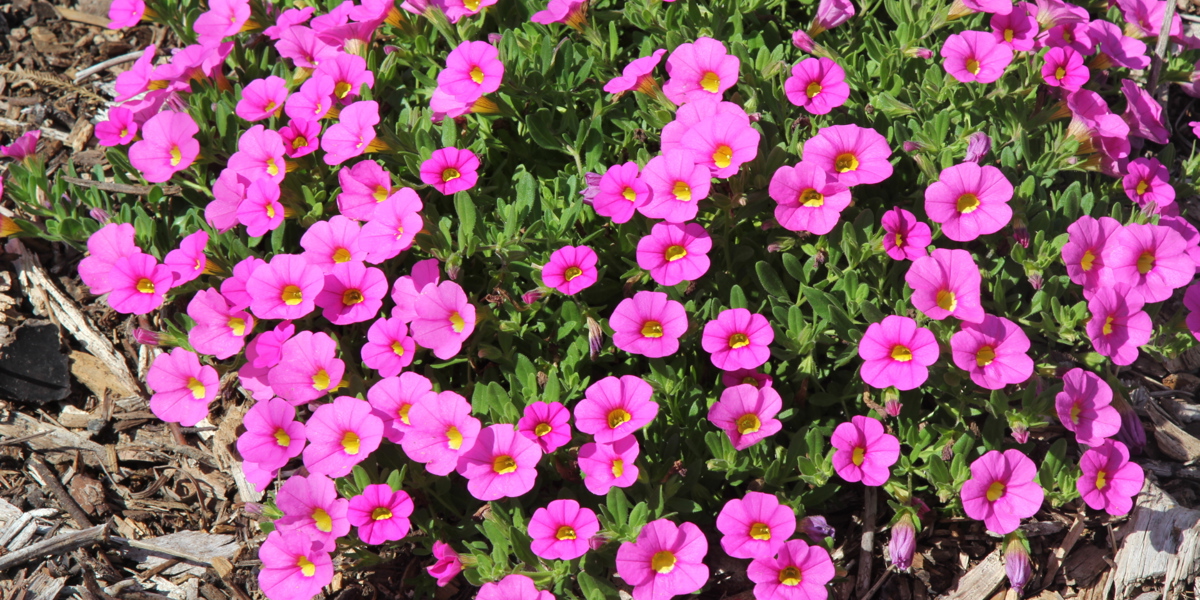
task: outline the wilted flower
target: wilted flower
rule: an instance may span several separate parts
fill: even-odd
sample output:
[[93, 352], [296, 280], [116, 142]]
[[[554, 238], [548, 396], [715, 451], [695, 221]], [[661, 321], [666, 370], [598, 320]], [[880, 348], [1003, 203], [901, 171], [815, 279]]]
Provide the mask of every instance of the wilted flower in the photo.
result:
[[834, 537], [837, 531], [827, 523], [826, 519], [822, 516], [816, 516], [807, 516], [803, 518], [798, 522], [797, 531], [808, 537], [814, 544], [822, 544], [827, 537]]
[[968, 146], [964, 157], [963, 162], [969, 162], [978, 164], [987, 154], [991, 148], [991, 139], [984, 131], [979, 131], [972, 134], [968, 139]]

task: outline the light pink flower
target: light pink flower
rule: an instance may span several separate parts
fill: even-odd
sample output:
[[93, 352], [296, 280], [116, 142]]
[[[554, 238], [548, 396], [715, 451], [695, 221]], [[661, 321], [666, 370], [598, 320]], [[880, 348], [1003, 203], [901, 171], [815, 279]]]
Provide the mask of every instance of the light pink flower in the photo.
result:
[[256, 268], [247, 279], [246, 288], [252, 299], [250, 309], [259, 319], [297, 319], [303, 317], [312, 311], [315, 306], [315, 300], [324, 285], [324, 277], [319, 268], [311, 264], [302, 256], [296, 255], [278, 254], [273, 257], [267, 265]]
[[956, 366], [968, 372], [973, 382], [986, 389], [996, 390], [1003, 389], [1006, 385], [1023, 383], [1033, 374], [1034, 362], [1028, 355], [1030, 341], [1021, 328], [1015, 323], [1005, 318], [986, 315], [980, 323], [963, 322], [960, 330], [951, 337], [952, 358]]
[[188, 235], [180, 243], [179, 248], [172, 250], [164, 257], [163, 264], [169, 268], [175, 276], [173, 285], [178, 286], [194, 280], [206, 271], [208, 264], [204, 251], [209, 239], [208, 233], [202, 230]]
[[735, 558], [752, 559], [774, 557], [795, 531], [797, 524], [795, 513], [792, 508], [781, 504], [775, 495], [757, 492], [747, 492], [743, 499], [734, 498], [726, 502], [717, 516], [716, 527], [722, 533], [721, 544], [726, 553]]
[[98, 295], [109, 293], [112, 289], [109, 276], [114, 264], [118, 259], [142, 252], [135, 244], [135, 230], [132, 224], [109, 223], [88, 237], [87, 246], [89, 255], [79, 263], [78, 272], [85, 285], [89, 285], [91, 294]]
[[235, 355], [242, 350], [247, 336], [254, 328], [254, 319], [246, 311], [233, 309], [222, 295], [214, 288], [199, 290], [188, 304], [187, 314], [197, 324], [188, 331], [188, 339], [194, 349], [198, 352], [211, 355], [223, 360]]
[[841, 423], [835, 430], [829, 443], [836, 449], [832, 461], [837, 474], [843, 479], [849, 482], [861, 482], [868, 486], [881, 486], [890, 478], [890, 466], [896, 463], [899, 458], [900, 446], [898, 439], [886, 432], [882, 424], [874, 418], [863, 416], [853, 416], [849, 422]]
[[709, 269], [710, 261], [707, 255], [712, 246], [711, 237], [701, 225], [694, 223], [681, 224], [673, 223], [658, 223], [653, 226], [650, 234], [639, 240], [637, 247], [637, 258], [638, 266], [650, 272], [652, 279], [660, 285], [671, 286], [681, 282], [694, 280], [704, 275]]
[[408, 413], [410, 427], [405, 432], [401, 443], [405, 454], [414, 461], [424, 463], [426, 470], [435, 475], [444, 476], [455, 470], [460, 456], [474, 446], [481, 430], [481, 423], [470, 415], [472, 406], [461, 396], [453, 392], [446, 391], [436, 394], [424, 394], [414, 399]]
[[782, 407], [782, 400], [778, 393], [768, 385], [741, 384], [728, 387], [722, 393], [719, 401], [710, 406], [707, 418], [712, 423], [726, 432], [735, 450], [743, 450], [779, 432], [782, 428], [782, 423], [775, 418]]
[[248, 129], [238, 140], [238, 151], [229, 158], [228, 167], [251, 181], [269, 179], [277, 184], [283, 180], [286, 174], [286, 165], [285, 150], [281, 136], [276, 131], [268, 129], [261, 125], [256, 125]]
[[276, 76], [270, 76], [252, 81], [242, 90], [242, 96], [235, 108], [235, 113], [241, 118], [252, 122], [279, 115], [282, 111], [289, 94], [285, 80]]
[[367, 153], [385, 150], [387, 145], [376, 139], [375, 127], [379, 122], [378, 104], [374, 101], [359, 101], [349, 105], [340, 111], [338, 122], [327, 129], [321, 139], [321, 148], [325, 151], [324, 162], [328, 165], [337, 165], [349, 159]]
[[883, 246], [888, 255], [895, 260], [914, 260], [928, 255], [927, 248], [932, 241], [931, 230], [928, 224], [918, 221], [912, 213], [897, 206], [883, 214], [881, 226], [884, 231]]
[[296, 531], [275, 531], [270, 533], [257, 554], [263, 566], [258, 572], [257, 579], [260, 588], [269, 600], [299, 600], [317, 596], [325, 586], [332, 581], [334, 570], [330, 553], [304, 533]]
[[653, 390], [643, 379], [631, 375], [619, 377], [610, 376], [598, 381], [587, 388], [584, 399], [577, 404], [573, 412], [577, 428], [582, 432], [594, 435], [596, 442], [611, 443], [631, 435], [636, 431], [649, 424], [657, 416], [659, 405], [651, 400]]
[[1061, 422], [1066, 429], [1075, 432], [1077, 443], [1088, 446], [1097, 446], [1105, 439], [1116, 435], [1121, 427], [1121, 417], [1116, 408], [1112, 406], [1113, 392], [1107, 383], [1098, 376], [1081, 368], [1076, 368], [1067, 372], [1063, 377], [1064, 390], [1055, 396], [1055, 408]]
[[151, 411], [161, 420], [190, 427], [206, 418], [209, 404], [216, 399], [219, 381], [216, 369], [207, 365], [200, 365], [197, 355], [182, 348], [174, 348], [168, 353], [158, 354], [146, 374], [146, 385], [154, 393], [149, 402]]
[[301, 238], [300, 245], [306, 250], [302, 255], [310, 264], [319, 267], [324, 275], [330, 274], [336, 265], [354, 262], [360, 263], [367, 257], [367, 251], [361, 247], [359, 241], [361, 229], [358, 223], [341, 215], [335, 215], [326, 220], [318, 221], [309, 226]]
[[301, 454], [306, 443], [307, 438], [304, 424], [295, 420], [296, 414], [295, 408], [282, 399], [274, 398], [255, 403], [242, 418], [246, 431], [238, 437], [236, 447], [243, 460], [257, 463], [261, 469], [272, 470], [283, 467], [289, 460]]
[[[278, 228], [282, 223], [286, 214], [286, 209], [279, 200], [281, 191], [279, 185], [269, 178], [261, 178], [247, 184], [244, 198], [238, 203], [235, 215], [238, 223], [245, 225], [247, 233], [250, 237], [259, 237]], [[243, 181], [250, 181], [239, 174], [233, 173]]]
[[141, 315], [147, 314], [161, 306], [167, 293], [173, 285], [174, 275], [169, 268], [158, 263], [153, 256], [139, 252], [115, 259], [108, 277], [108, 282], [111, 287], [108, 297], [108, 303], [113, 310], [120, 313]]
[[616, 560], [617, 573], [624, 582], [634, 587], [633, 600], [667, 600], [677, 595], [690, 594], [700, 590], [709, 579], [709, 568], [703, 562], [708, 546], [704, 535], [698, 527], [690, 522], [678, 526], [664, 518], [647, 523], [639, 534], [636, 542], [625, 542], [618, 548]]
[[1161, 225], [1141, 224], [1130, 224], [1119, 230], [1104, 248], [1104, 265], [1112, 269], [1114, 280], [1126, 283], [1147, 302], [1158, 302], [1169, 298], [1174, 290], [1192, 283], [1197, 266], [1187, 253], [1189, 246], [1182, 236], [1172, 228]]
[[792, 68], [791, 75], [785, 82], [784, 89], [788, 100], [793, 104], [804, 108], [812, 114], [821, 115], [827, 114], [833, 109], [843, 105], [849, 97], [850, 87], [845, 81], [846, 75], [842, 67], [831, 59], [823, 57], [810, 57], [799, 62]]
[[769, 187], [769, 195], [776, 202], [775, 217], [781, 226], [792, 231], [805, 231], [820, 235], [830, 233], [839, 221], [841, 213], [851, 202], [851, 194], [847, 186], [838, 182], [836, 177], [828, 175], [825, 170], [811, 162], [802, 162], [794, 167], [785, 165], [778, 168], [772, 176]]
[[365, 401], [341, 395], [333, 403], [318, 406], [305, 424], [309, 443], [303, 454], [305, 467], [311, 472], [335, 478], [348, 475], [354, 466], [364, 460], [379, 447], [384, 429], [382, 421], [373, 413], [370, 405]]
[[600, 180], [597, 193], [592, 200], [592, 205], [597, 214], [611, 218], [614, 223], [624, 223], [629, 221], [637, 210], [649, 201], [651, 193], [650, 188], [639, 177], [639, 168], [636, 162], [631, 161], [610, 167]]
[[542, 451], [536, 443], [517, 433], [511, 424], [495, 424], [482, 429], [479, 433], [473, 446], [458, 456], [457, 472], [468, 479], [467, 487], [472, 496], [483, 501], [490, 501], [521, 496], [533, 488], [537, 478], [537, 465], [542, 456]]
[[931, 319], [940, 320], [953, 316], [964, 321], [977, 323], [983, 320], [985, 314], [980, 303], [981, 274], [971, 254], [965, 250], [936, 249], [928, 256], [915, 260], [906, 274], [905, 281], [913, 290], [911, 301], [914, 306]]
[[769, 346], [774, 340], [774, 332], [766, 318], [745, 309], [724, 309], [716, 319], [707, 323], [704, 328], [701, 343], [704, 350], [710, 353], [714, 365], [721, 370], [752, 369], [762, 365], [770, 358]]
[[737, 173], [741, 165], [756, 158], [761, 137], [759, 132], [742, 119], [727, 114], [717, 113], [692, 127], [680, 141], [681, 147], [690, 152], [695, 163], [708, 167], [715, 178], [727, 178]]
[[608, 320], [614, 330], [613, 343], [622, 350], [652, 358], [658, 358], [674, 354], [679, 348], [679, 337], [687, 330], [687, 316], [683, 305], [668, 298], [666, 293], [641, 291], [619, 303]]
[[445, 281], [433, 287], [426, 287], [417, 299], [415, 306], [416, 317], [412, 322], [412, 334], [417, 344], [423, 347], [430, 348], [437, 357], [443, 360], [451, 358], [461, 350], [461, 346], [475, 329], [476, 309], [468, 300], [463, 290], [458, 284], [451, 281]]
[[382, 420], [385, 426], [384, 435], [389, 441], [400, 443], [410, 426], [409, 411], [416, 400], [427, 394], [433, 394], [431, 381], [418, 374], [409, 372], [394, 376], [386, 376], [371, 386], [367, 393], [367, 399], [376, 415]]
[[372, 319], [377, 315], [388, 290], [388, 284], [385, 276], [380, 269], [365, 266], [362, 262], [344, 262], [335, 264], [329, 274], [325, 276], [324, 286], [313, 302], [323, 309], [323, 316], [335, 325], [347, 325]]
[[345, 370], [345, 363], [337, 358], [337, 343], [327, 334], [323, 332], [302, 331], [282, 344], [280, 363], [271, 368], [268, 377], [269, 384], [277, 395], [297, 405], [315, 400], [335, 390], [341, 383]]
[[382, 377], [393, 377], [399, 374], [401, 370], [411, 364], [414, 358], [416, 347], [412, 338], [408, 336], [407, 326], [401, 319], [380, 319], [372, 323], [367, 333], [367, 342], [362, 346], [361, 357], [367, 367], [377, 370]]
[[1118, 516], [1128, 514], [1132, 507], [1134, 498], [1141, 490], [1145, 481], [1145, 473], [1140, 465], [1129, 462], [1129, 452], [1124, 443], [1105, 439], [1102, 443], [1084, 452], [1080, 459], [1081, 475], [1077, 481], [1077, 489], [1081, 497], [1088, 506], [1096, 510], [1104, 510], [1111, 515]]
[[590, 539], [600, 531], [600, 523], [592, 510], [582, 507], [574, 499], [553, 500], [545, 507], [535, 510], [529, 521], [528, 534], [532, 540], [531, 550], [536, 555], [547, 560], [573, 560], [582, 556], [588, 551]]
[[690, 152], [683, 148], [669, 151], [653, 158], [648, 162], [641, 175], [641, 179], [650, 189], [652, 193], [649, 201], [638, 209], [642, 214], [651, 218], [660, 218], [672, 223], [681, 223], [694, 219], [698, 211], [698, 202], [708, 197], [711, 183], [711, 172], [705, 165], [696, 164]]
[[925, 382], [928, 377], [928, 367], [937, 361], [939, 352], [936, 337], [927, 329], [918, 327], [916, 321], [907, 317], [889, 315], [880, 322], [871, 324], [859, 344], [859, 356], [864, 359], [860, 374], [864, 382], [876, 388], [896, 387], [900, 391], [915, 389]]

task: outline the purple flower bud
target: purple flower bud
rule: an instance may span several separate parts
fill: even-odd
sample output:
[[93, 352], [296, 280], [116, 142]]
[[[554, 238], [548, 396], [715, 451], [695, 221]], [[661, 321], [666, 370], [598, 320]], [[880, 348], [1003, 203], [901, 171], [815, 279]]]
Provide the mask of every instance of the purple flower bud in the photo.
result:
[[1120, 394], [1113, 394], [1112, 406], [1117, 409], [1122, 421], [1120, 429], [1114, 437], [1127, 446], [1131, 455], [1140, 455], [1144, 450], [1146, 443], [1145, 429], [1137, 413]]
[[760, 121], [763, 115], [759, 112], [754, 112], [747, 115], [751, 123], [755, 123]]
[[917, 48], [915, 52], [915, 56], [921, 59], [928, 60], [933, 58], [933, 53], [931, 50], [924, 48]]
[[385, 55], [389, 55], [392, 53], [400, 50], [400, 47], [392, 45], [385, 45], [383, 48]]
[[906, 571], [911, 567], [915, 549], [916, 528], [911, 515], [911, 511], [905, 510], [891, 528], [891, 537], [888, 548], [890, 561], [898, 571]]
[[489, 33], [488, 36], [488, 43], [493, 46], [498, 46], [502, 40], [503, 37], [502, 34], [496, 33]]
[[1016, 423], [1012, 425], [1012, 430], [1011, 435], [1016, 442], [1020, 444], [1024, 444], [1028, 442], [1029, 436], [1029, 432], [1027, 426], [1023, 423]]
[[592, 205], [595, 197], [601, 192], [599, 186], [602, 176], [595, 173], [589, 172], [584, 174], [585, 184], [585, 188], [579, 192], [583, 197], [585, 204]]
[[609, 538], [604, 536], [599, 535], [595, 535], [588, 539], [589, 548], [594, 551], [598, 550], [604, 546], [609, 540]]
[[525, 304], [532, 304], [544, 297], [546, 290], [540, 287], [523, 294], [522, 299]]
[[797, 531], [802, 534], [806, 535], [813, 543], [818, 544], [822, 543], [826, 537], [834, 537], [837, 531], [827, 523], [826, 519], [822, 516], [807, 516], [800, 520], [797, 526]]
[[135, 341], [139, 344], [147, 346], [159, 346], [161, 341], [160, 333], [139, 327], [134, 330], [133, 335]]
[[899, 416], [902, 409], [902, 405], [900, 401], [899, 394], [895, 388], [890, 387], [883, 392], [884, 404], [884, 409], [885, 413], [894, 418]]
[[912, 141], [906, 141], [902, 143], [903, 150], [907, 153], [911, 153], [923, 150], [924, 149], [924, 145], [918, 142]]
[[109, 214], [105, 210], [101, 208], [93, 208], [89, 211], [89, 215], [95, 220], [103, 224], [109, 223], [111, 219]]
[[594, 319], [588, 315], [587, 322], [590, 357], [594, 360], [597, 358], [602, 348], [604, 338], [602, 326]]
[[777, 243], [771, 243], [765, 248], [769, 253], [773, 253], [780, 252], [782, 249], [781, 245]]
[[1043, 277], [1041, 273], [1033, 273], [1028, 276], [1028, 281], [1035, 291], [1039, 290], [1043, 287], [1044, 283]]
[[1015, 241], [1025, 248], [1029, 248], [1030, 237], [1026, 221], [1019, 214], [1013, 217], [1013, 236]]
[[262, 504], [251, 502], [245, 502], [243, 509], [245, 513], [252, 516], [256, 516], [264, 514], [264, 508]]
[[972, 162], [977, 163], [990, 151], [991, 145], [991, 139], [987, 134], [981, 131], [973, 134], [969, 137], [967, 150], [964, 158], [964, 162]]
[[1003, 555], [1006, 572], [1011, 586], [1019, 598], [1023, 595], [1025, 585], [1030, 581], [1031, 573], [1028, 545], [1023, 534], [1018, 531], [1006, 536]]
[[815, 42], [807, 33], [802, 30], [799, 30], [793, 33], [792, 40], [793, 44], [798, 48], [809, 53], [813, 52], [815, 46]]

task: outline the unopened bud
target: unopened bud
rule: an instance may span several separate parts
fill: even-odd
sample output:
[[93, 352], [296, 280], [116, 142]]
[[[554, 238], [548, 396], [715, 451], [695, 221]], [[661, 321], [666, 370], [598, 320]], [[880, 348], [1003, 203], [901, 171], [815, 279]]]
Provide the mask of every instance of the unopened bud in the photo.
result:
[[538, 288], [527, 292], [522, 295], [522, 301], [526, 304], [533, 304], [543, 298], [546, 292], [544, 288]]
[[602, 348], [604, 339], [603, 330], [599, 322], [588, 315], [587, 322], [590, 357], [594, 360], [598, 357]]
[[902, 409], [902, 405], [900, 401], [898, 390], [893, 387], [889, 387], [883, 392], [884, 408], [885, 413], [893, 418], [898, 417]]
[[1120, 394], [1114, 394], [1112, 404], [1121, 417], [1121, 427], [1115, 436], [1116, 440], [1120, 441], [1127, 446], [1131, 455], [1138, 455], [1142, 453], [1146, 444], [1145, 430], [1139, 417], [1133, 408]]
[[826, 537], [834, 537], [836, 534], [836, 530], [828, 524], [824, 516], [807, 516], [800, 520], [797, 526], [797, 531], [802, 534], [807, 536], [814, 544], [819, 544], [823, 542]]
[[1023, 423], [1015, 423], [1012, 427], [1011, 437], [1019, 444], [1024, 444], [1028, 442], [1029, 436], [1028, 426]]
[[109, 223], [111, 219], [110, 215], [103, 209], [96, 207], [98, 208], [93, 208], [89, 211], [89, 215], [95, 220], [103, 224]]
[[901, 144], [903, 149], [906, 153], [910, 153], [917, 152], [923, 150], [925, 146], [919, 142], [911, 141], [906, 141]]
[[1028, 248], [1030, 243], [1030, 236], [1025, 219], [1018, 215], [1013, 217], [1013, 234], [1014, 240], [1024, 248]]
[[1005, 536], [1003, 556], [1006, 572], [1011, 586], [1019, 599], [1023, 594], [1024, 588], [1031, 578], [1031, 568], [1029, 560], [1029, 547], [1023, 533], [1018, 530]]
[[793, 33], [792, 40], [793, 44], [798, 48], [809, 53], [813, 52], [815, 45], [814, 41], [804, 30], [799, 30]]
[[583, 197], [585, 203], [589, 205], [593, 203], [594, 199], [601, 191], [599, 186], [602, 176], [595, 173], [589, 172], [584, 174], [585, 185], [584, 189], [579, 192]]
[[162, 339], [162, 337], [159, 332], [152, 331], [144, 328], [139, 327], [134, 330], [133, 335], [134, 340], [139, 344], [147, 346], [159, 346]]
[[916, 545], [916, 527], [910, 510], [903, 510], [896, 521], [891, 527], [891, 537], [888, 548], [890, 561], [897, 570], [906, 571], [911, 567]]

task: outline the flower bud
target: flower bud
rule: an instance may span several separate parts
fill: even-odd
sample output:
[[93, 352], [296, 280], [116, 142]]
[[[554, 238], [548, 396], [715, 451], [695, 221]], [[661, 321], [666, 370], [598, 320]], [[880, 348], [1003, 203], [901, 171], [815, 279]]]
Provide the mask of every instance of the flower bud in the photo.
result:
[[1112, 404], [1117, 410], [1121, 417], [1121, 428], [1114, 437], [1126, 445], [1131, 455], [1140, 455], [1144, 450], [1146, 443], [1145, 431], [1142, 423], [1138, 415], [1121, 394], [1114, 394]]
[[1012, 222], [1013, 224], [1013, 239], [1024, 248], [1029, 248], [1030, 236], [1025, 219], [1020, 215], [1014, 215]]
[[802, 534], [807, 536], [813, 543], [818, 544], [822, 543], [826, 537], [834, 537], [836, 534], [836, 530], [828, 524], [824, 516], [807, 516], [801, 519], [797, 526], [797, 531]]
[[910, 511], [904, 510], [900, 514], [897, 520], [892, 526], [891, 538], [888, 545], [890, 562], [894, 565], [897, 570], [906, 571], [911, 567], [915, 549], [916, 528]]
[[798, 30], [793, 33], [792, 40], [793, 44], [798, 48], [806, 52], [812, 53], [814, 51], [815, 43], [813, 39], [808, 34], [802, 30]]
[[602, 326], [589, 315], [587, 318], [588, 336], [590, 356], [594, 361], [597, 358], [602, 348], [604, 338]]
[[533, 304], [545, 296], [546, 292], [544, 288], [540, 287], [522, 294], [522, 301], [526, 304]]
[[1044, 283], [1044, 278], [1040, 272], [1031, 273], [1028, 277], [1028, 280], [1031, 286], [1035, 291], [1039, 290], [1043, 287]]
[[1016, 593], [1018, 598], [1022, 596], [1025, 585], [1029, 582], [1031, 575], [1028, 544], [1023, 534], [1019, 530], [1009, 534], [1005, 537], [1003, 555], [1006, 573], [1011, 587]]
[[498, 33], [489, 33], [488, 36], [488, 43], [494, 46], [499, 46], [503, 38], [503, 35]]
[[111, 219], [109, 214], [104, 209], [96, 207], [98, 208], [93, 208], [89, 211], [89, 215], [95, 220], [102, 224], [106, 224], [110, 222]]
[[1019, 444], [1024, 444], [1028, 442], [1029, 436], [1029, 432], [1026, 424], [1018, 422], [1012, 425], [1011, 437]]
[[991, 150], [991, 139], [987, 134], [981, 131], [971, 135], [968, 140], [968, 146], [963, 161], [977, 163]]
[[910, 153], [917, 152], [923, 150], [925, 146], [919, 142], [911, 141], [906, 141], [901, 144], [903, 149], [906, 153]]
[[932, 59], [934, 55], [932, 51], [926, 48], [917, 48], [915, 54], [916, 57], [926, 60]]
[[579, 193], [583, 196], [585, 204], [591, 205], [594, 199], [600, 192], [599, 186], [602, 176], [595, 173], [589, 172], [584, 174], [585, 186]]
[[902, 405], [899, 397], [899, 393], [894, 387], [890, 387], [883, 391], [884, 409], [886, 414], [894, 418], [898, 417], [902, 409]]
[[147, 346], [159, 346], [162, 340], [160, 333], [139, 327], [134, 330], [133, 335], [134, 340], [139, 344]]

